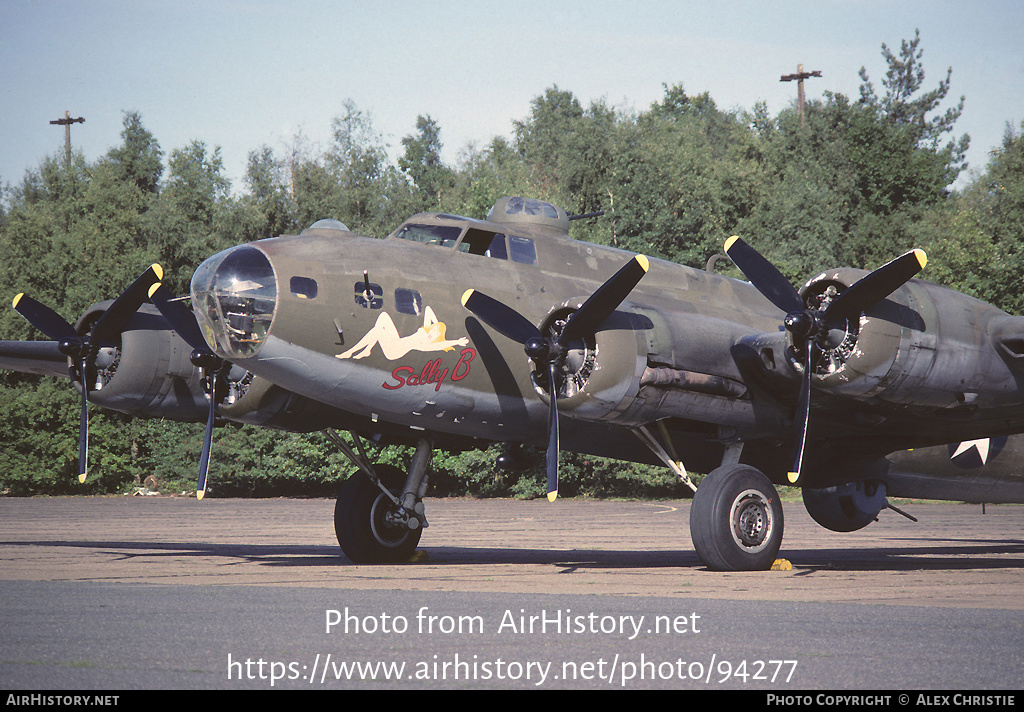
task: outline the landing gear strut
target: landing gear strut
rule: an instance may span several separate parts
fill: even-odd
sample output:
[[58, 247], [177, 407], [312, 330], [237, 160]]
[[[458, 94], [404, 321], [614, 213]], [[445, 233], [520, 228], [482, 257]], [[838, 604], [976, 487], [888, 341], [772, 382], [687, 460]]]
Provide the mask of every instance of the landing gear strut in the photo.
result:
[[427, 468], [433, 443], [426, 437], [419, 442], [407, 476], [392, 465], [374, 465], [369, 462], [356, 435], [358, 456], [334, 430], [328, 430], [327, 435], [360, 469], [339, 486], [336, 502], [334, 520], [336, 537], [342, 550], [349, 559], [358, 564], [387, 563], [399, 563], [411, 558], [417, 547], [424, 527], [428, 526], [422, 501], [427, 487]]

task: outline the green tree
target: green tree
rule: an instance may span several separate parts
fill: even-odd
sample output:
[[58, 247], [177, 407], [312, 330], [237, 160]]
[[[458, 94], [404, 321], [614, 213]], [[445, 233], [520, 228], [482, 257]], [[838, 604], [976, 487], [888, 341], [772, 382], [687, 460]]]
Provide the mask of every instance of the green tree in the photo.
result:
[[879, 99], [862, 68], [861, 100], [853, 102], [841, 94], [825, 93], [825, 100], [808, 102], [805, 121], [798, 120], [793, 109], [784, 110], [773, 123], [762, 114], [754, 121], [763, 151], [766, 180], [757, 207], [741, 223], [738, 230], [768, 244], [766, 254], [795, 282], [825, 267], [843, 265], [873, 268], [914, 246], [926, 215], [950, 200], [949, 186], [962, 168], [962, 150], [967, 146], [967, 137], [940, 148], [939, 137], [951, 131], [961, 107], [953, 108], [934, 120], [929, 117], [949, 91], [949, 78], [934, 91], [919, 95], [925, 77], [920, 65], [919, 38], [905, 43], [899, 56], [882, 47], [890, 69], [884, 82], [886, 93]]
[[304, 227], [322, 218], [339, 219], [355, 231], [368, 236], [382, 237], [391, 232], [415, 205], [412, 189], [397, 168], [388, 163], [387, 146], [374, 127], [372, 117], [358, 108], [350, 99], [345, 101], [343, 114], [332, 121], [333, 144], [322, 156], [295, 162], [294, 184], [298, 224]]
[[[921, 62], [923, 51], [920, 47], [920, 33], [918, 29], [913, 40], [903, 40], [898, 57], [883, 42], [882, 53], [889, 67], [882, 85], [887, 89], [883, 97], [878, 97], [865, 69], [861, 67], [860, 103], [874, 108], [885, 121], [896, 126], [906, 126], [915, 145], [937, 151], [943, 135], [952, 132], [955, 123], [962, 113], [965, 99], [961, 96], [959, 104], [938, 116], [928, 117], [930, 113], [936, 110], [949, 93], [953, 68], [948, 69], [946, 78], [933, 90], [921, 93], [925, 78], [925, 72]], [[950, 185], [965, 166], [964, 156], [969, 144], [969, 137], [965, 134], [959, 140], [951, 141], [944, 149], [948, 171], [946, 185]]]
[[515, 146], [523, 163], [531, 173], [536, 196], [558, 203], [570, 213], [582, 213], [600, 210], [608, 204], [609, 172], [616, 136], [616, 113], [602, 102], [593, 102], [586, 111], [572, 92], [553, 86], [532, 101], [530, 115], [526, 120], [514, 122]]
[[[129, 116], [122, 137], [125, 143], [91, 166], [77, 152], [68, 166], [60, 155], [44, 160], [37, 171], [28, 171], [19, 191], [14, 191], [10, 214], [0, 229], [0, 248], [5, 257], [0, 272], [0, 284], [8, 295], [23, 291], [48, 305], [73, 323], [89, 304], [114, 297], [148, 265], [140, 218], [153, 196], [139, 187], [138, 152], [129, 149], [144, 130]], [[16, 493], [110, 490], [134, 476], [129, 434], [124, 417], [92, 408], [90, 465], [94, 474], [86, 488], [77, 487], [76, 468], [79, 396], [67, 380], [7, 374], [0, 375], [0, 412], [5, 413], [0, 443], [0, 470], [3, 474], [3, 486]], [[44, 338], [12, 310], [0, 312], [0, 338], [35, 339]]]
[[540, 195], [533, 186], [529, 169], [524, 165], [515, 149], [503, 137], [496, 137], [483, 149], [470, 145], [460, 155], [460, 160], [453, 176], [453, 186], [442, 196], [440, 207], [442, 211], [482, 219], [499, 198], [509, 195]]
[[609, 181], [613, 204], [612, 223], [614, 227], [613, 244], [702, 268], [710, 256], [721, 251], [724, 240], [735, 230], [738, 221], [753, 209], [759, 189], [760, 160], [754, 134], [733, 115], [720, 112], [706, 94], [691, 100], [679, 86], [667, 87], [665, 99], [632, 121], [619, 123]]
[[[1024, 314], [1024, 121], [1018, 131], [1008, 124], [1000, 146], [992, 151], [986, 171], [978, 176], [964, 191], [957, 203], [963, 215], [962, 220], [969, 223], [985, 237], [989, 250], [972, 249], [972, 253], [983, 263], [974, 266], [973, 272], [977, 281], [976, 290], [980, 296], [1015, 314]], [[957, 245], [957, 237], [950, 237], [948, 249], [971, 250], [975, 243], [962, 241]], [[961, 269], [957, 273], [964, 277], [970, 271]]]
[[442, 146], [440, 139], [440, 128], [432, 118], [422, 115], [417, 117], [416, 128], [417, 134], [404, 137], [401, 142], [405, 149], [404, 153], [398, 160], [399, 167], [416, 188], [420, 202], [419, 210], [437, 209], [445, 192], [452, 187], [454, 180], [453, 171], [443, 163], [440, 153]]
[[265, 222], [265, 227], [260, 233], [259, 238], [273, 237], [295, 231], [301, 228], [295, 221], [295, 207], [284, 174], [284, 164], [276, 159], [270, 146], [263, 146], [258, 150], [249, 152], [245, 181], [248, 192], [245, 200], [256, 209]]
[[140, 114], [136, 112], [125, 112], [123, 121], [122, 144], [110, 150], [106, 156], [107, 161], [117, 168], [114, 177], [118, 181], [134, 184], [143, 193], [151, 194], [158, 192], [158, 183], [163, 171], [163, 152], [153, 134], [143, 127]]
[[219, 147], [210, 152], [203, 142], [196, 140], [183, 148], [171, 150], [169, 161], [169, 174], [158, 198], [144, 217], [145, 237], [151, 260], [161, 264], [165, 272], [165, 280], [172, 291], [182, 294], [187, 292], [192, 273], [205, 258], [233, 244], [230, 236], [225, 234], [224, 229], [229, 222], [228, 215], [230, 182], [223, 174], [223, 165]]

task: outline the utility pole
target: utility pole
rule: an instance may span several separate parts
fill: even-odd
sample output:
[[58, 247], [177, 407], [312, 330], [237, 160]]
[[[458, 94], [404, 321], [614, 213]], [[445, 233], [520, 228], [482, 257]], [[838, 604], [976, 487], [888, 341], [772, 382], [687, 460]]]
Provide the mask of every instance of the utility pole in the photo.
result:
[[70, 132], [71, 124], [76, 123], [84, 123], [85, 119], [82, 117], [71, 119], [68, 111], [65, 111], [65, 115], [63, 119], [53, 120], [49, 122], [52, 125], [64, 125], [65, 131], [66, 168], [70, 169], [71, 153], [71, 145]]
[[787, 82], [796, 80], [798, 83], [798, 109], [802, 126], [804, 121], [804, 113], [805, 97], [803, 84], [805, 79], [822, 76], [820, 71], [805, 72], [802, 64], [798, 64], [797, 73], [793, 74], [783, 75], [780, 79], [781, 82]]

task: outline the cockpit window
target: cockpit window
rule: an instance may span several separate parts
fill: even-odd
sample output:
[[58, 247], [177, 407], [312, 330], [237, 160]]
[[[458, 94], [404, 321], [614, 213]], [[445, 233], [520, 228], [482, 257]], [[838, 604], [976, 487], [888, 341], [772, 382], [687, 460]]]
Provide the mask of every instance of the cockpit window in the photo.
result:
[[[537, 265], [537, 253], [533, 239], [511, 235], [471, 226], [466, 229], [464, 235], [462, 227], [451, 225], [406, 224], [400, 227], [391, 237], [447, 247], [457, 246], [459, 252], [466, 253], [532, 265]], [[519, 211], [540, 210], [541, 214], [548, 215], [543, 205], [554, 211], [554, 207], [540, 201], [530, 199], [514, 198], [509, 201], [519, 201]]]
[[475, 228], [469, 228], [459, 245], [459, 251], [500, 259], [508, 259], [505, 243], [505, 234]]
[[461, 227], [441, 225], [428, 225], [411, 224], [402, 226], [395, 234], [396, 238], [449, 247], [454, 246], [462, 231]]

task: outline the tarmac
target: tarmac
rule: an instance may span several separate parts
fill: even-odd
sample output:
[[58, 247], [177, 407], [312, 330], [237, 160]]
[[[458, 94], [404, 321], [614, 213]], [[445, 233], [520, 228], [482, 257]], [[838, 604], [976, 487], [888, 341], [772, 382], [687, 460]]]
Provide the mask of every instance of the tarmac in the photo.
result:
[[[786, 503], [782, 570], [737, 573], [708, 571], [690, 548], [687, 501], [502, 500], [428, 499], [426, 528], [415, 561], [399, 565], [354, 565], [340, 553], [334, 535], [332, 499], [237, 499], [125, 496], [0, 499], [0, 689], [151, 690], [157, 689], [486, 688], [833, 690], [1019, 690], [1024, 679], [1024, 506], [898, 503], [917, 523], [888, 510], [863, 531], [839, 535], [816, 526], [798, 502]], [[407, 666], [399, 677], [379, 672], [350, 674], [336, 666], [344, 658]]]
[[333, 533], [333, 499], [236, 499], [124, 496], [120, 497], [0, 498], [0, 580], [76, 581], [202, 585], [322, 586], [364, 589], [400, 587], [425, 591], [586, 593], [635, 596], [693, 596], [739, 600], [906, 604], [1024, 610], [1024, 506], [945, 504], [900, 504], [900, 508], [919, 519], [917, 524], [888, 509], [862, 531], [845, 534], [825, 530], [811, 520], [799, 502], [785, 504], [785, 536], [779, 556], [793, 566], [787, 571], [724, 573], [707, 570], [690, 547], [687, 501], [644, 502], [562, 499], [552, 503], [543, 501], [452, 499], [427, 500], [428, 526], [414, 562], [397, 565], [354, 566], [340, 552]]

